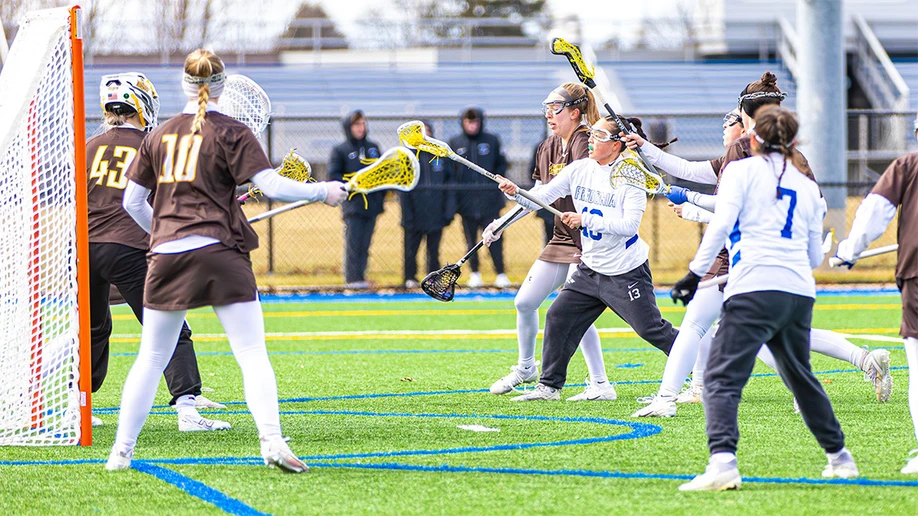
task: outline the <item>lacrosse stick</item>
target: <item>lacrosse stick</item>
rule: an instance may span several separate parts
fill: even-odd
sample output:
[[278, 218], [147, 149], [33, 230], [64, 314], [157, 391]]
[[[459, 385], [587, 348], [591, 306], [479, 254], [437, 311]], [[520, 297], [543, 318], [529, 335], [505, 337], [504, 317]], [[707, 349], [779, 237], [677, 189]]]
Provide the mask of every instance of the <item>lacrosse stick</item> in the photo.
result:
[[[700, 282], [697, 288], [700, 289], [725, 284], [728, 280], [729, 274], [724, 275], [706, 280]], [[822, 253], [824, 254], [828, 253], [831, 249], [834, 233], [834, 229], [830, 229], [830, 231], [826, 233], [821, 249]], [[830, 267], [832, 260], [830, 257]]]
[[[382, 190], [394, 189], [404, 191], [410, 191], [415, 187], [419, 179], [420, 169], [419, 163], [415, 155], [402, 147], [395, 147], [385, 152], [378, 160], [354, 173], [353, 177], [344, 185], [345, 190], [351, 194], [364, 194]], [[311, 203], [312, 202], [303, 200], [263, 213], [248, 219], [250, 223], [257, 222]]]
[[[280, 167], [274, 170], [281, 176], [300, 182], [315, 181], [311, 176], [311, 166], [305, 159], [295, 152], [296, 148], [292, 148], [285, 157]], [[252, 185], [247, 193], [237, 197], [237, 201], [242, 202], [262, 192], [256, 187]]]
[[[568, 42], [561, 38], [553, 38], [551, 45], [551, 54], [562, 55], [567, 58], [579, 80], [592, 91], [597, 101], [604, 106], [607, 111], [613, 118], [621, 130], [625, 135], [635, 133], [632, 125], [616, 114], [607, 101], [594, 79], [595, 75], [595, 67], [586, 63], [578, 46]], [[647, 169], [658, 176], [660, 175], [638, 146], [637, 152]]]
[[250, 128], [256, 137], [260, 137], [267, 126], [271, 115], [271, 106], [270, 99], [262, 88], [251, 79], [243, 75], [235, 74], [226, 78], [224, 89], [219, 101], [220, 112], [235, 119]]
[[649, 171], [631, 150], [627, 150], [614, 166], [610, 175], [610, 183], [615, 188], [625, 185], [630, 185], [640, 189], [651, 195], [662, 194], [668, 194], [670, 191], [670, 185], [665, 184], [660, 176], [654, 172]]
[[[420, 121], [411, 121], [400, 126], [397, 131], [401, 142], [408, 147], [420, 151], [426, 152], [438, 157], [448, 158], [466, 166], [476, 172], [496, 182], [500, 181], [495, 174], [460, 156], [453, 151], [447, 143], [427, 136], [424, 130], [424, 124]], [[528, 191], [518, 187], [518, 193], [523, 197], [556, 215], [561, 216], [561, 212], [538, 199]]]
[[[865, 251], [859, 255], [855, 257], [855, 260], [861, 260], [859, 259], [895, 252], [899, 249], [898, 244], [893, 244], [891, 245], [885, 246]], [[829, 266], [834, 268], [848, 263], [833, 255], [828, 261]]]
[[[460, 269], [463, 264], [485, 244], [483, 238], [455, 264], [448, 264], [439, 270], [429, 273], [421, 282], [421, 288], [426, 294], [435, 299], [445, 302], [451, 301], [454, 297], [456, 283], [461, 273]], [[513, 223], [521, 213], [525, 211], [524, 207], [520, 206], [509, 218], [499, 225], [495, 232], [498, 233]]]

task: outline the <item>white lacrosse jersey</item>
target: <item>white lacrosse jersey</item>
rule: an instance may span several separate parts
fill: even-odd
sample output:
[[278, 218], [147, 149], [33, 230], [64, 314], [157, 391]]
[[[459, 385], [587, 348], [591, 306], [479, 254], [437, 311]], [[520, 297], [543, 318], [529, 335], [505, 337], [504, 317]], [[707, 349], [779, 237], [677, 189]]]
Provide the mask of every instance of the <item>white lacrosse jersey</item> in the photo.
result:
[[[553, 180], [530, 191], [535, 196], [547, 204], [566, 196], [572, 196], [576, 211], [582, 215], [581, 241], [582, 245], [581, 261], [591, 269], [605, 275], [619, 275], [637, 268], [648, 259], [648, 246], [637, 234], [647, 201], [647, 194], [642, 190], [632, 186], [612, 187], [610, 180], [611, 172], [617, 161], [605, 166], [599, 165], [594, 159], [586, 158], [575, 161], [564, 167]], [[523, 198], [521, 204], [529, 206]]]
[[760, 291], [779, 291], [815, 298], [815, 284], [812, 269], [820, 265], [823, 258], [821, 246], [825, 206], [816, 183], [803, 174], [789, 161], [779, 185], [778, 178], [785, 160], [774, 152], [767, 157], [755, 156], [728, 164], [722, 175], [713, 218], [706, 231], [695, 258], [690, 264], [689, 269], [700, 276], [706, 273], [720, 250], [726, 244], [730, 258], [729, 279], [724, 293], [726, 298], [736, 294]]

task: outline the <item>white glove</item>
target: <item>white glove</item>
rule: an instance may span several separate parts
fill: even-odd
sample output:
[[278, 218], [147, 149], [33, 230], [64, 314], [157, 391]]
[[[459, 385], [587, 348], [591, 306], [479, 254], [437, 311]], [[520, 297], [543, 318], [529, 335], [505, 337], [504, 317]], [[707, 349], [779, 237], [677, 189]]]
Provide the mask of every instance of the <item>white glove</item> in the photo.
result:
[[837, 245], [835, 256], [841, 260], [850, 267], [853, 266], [856, 261], [854, 254], [854, 242], [849, 239], [844, 239]]
[[503, 229], [498, 231], [498, 227], [501, 225], [501, 221], [499, 219], [495, 219], [483, 230], [482, 237], [484, 244], [489, 247], [492, 243], [500, 239]]
[[344, 183], [336, 181], [332, 181], [328, 182], [324, 182], [326, 189], [326, 196], [324, 203], [333, 207], [340, 205], [348, 196]]

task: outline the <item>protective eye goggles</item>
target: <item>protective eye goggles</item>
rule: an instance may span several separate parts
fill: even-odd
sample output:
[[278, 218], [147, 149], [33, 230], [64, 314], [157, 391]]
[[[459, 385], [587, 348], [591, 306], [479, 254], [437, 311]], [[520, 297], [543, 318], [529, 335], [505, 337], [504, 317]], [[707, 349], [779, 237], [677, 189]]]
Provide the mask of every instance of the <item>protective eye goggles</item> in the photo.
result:
[[560, 114], [566, 107], [575, 106], [586, 101], [588, 97], [581, 97], [581, 98], [568, 101], [557, 100], [551, 101], [543, 101], [541, 110], [544, 116], [550, 112], [554, 115]]
[[731, 127], [736, 124], [741, 123], [742, 119], [740, 115], [732, 112], [728, 112], [723, 118], [723, 123], [725, 127]]
[[616, 141], [623, 141], [621, 137], [616, 134], [612, 134], [609, 130], [595, 128], [590, 130], [589, 137], [595, 141], [601, 142]]

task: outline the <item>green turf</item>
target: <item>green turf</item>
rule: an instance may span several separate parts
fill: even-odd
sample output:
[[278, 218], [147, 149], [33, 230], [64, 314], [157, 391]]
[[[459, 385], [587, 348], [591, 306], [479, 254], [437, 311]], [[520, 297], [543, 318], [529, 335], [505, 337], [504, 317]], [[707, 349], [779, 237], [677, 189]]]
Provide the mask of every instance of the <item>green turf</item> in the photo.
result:
[[[523, 474], [563, 470], [680, 475], [701, 473], [707, 458], [701, 405], [680, 406], [676, 419], [633, 420], [628, 416], [638, 408], [634, 398], [655, 392], [656, 384], [618, 384], [619, 401], [592, 403], [551, 402], [519, 404], [485, 393], [453, 393], [417, 396], [282, 402], [281, 411], [312, 413], [282, 415], [282, 425], [293, 449], [315, 466], [308, 475], [285, 475], [258, 465], [159, 465], [203, 483], [264, 513], [500, 514], [643, 513], [690, 514], [846, 514], [877, 507], [891, 514], [913, 513], [916, 490], [912, 487], [745, 483], [741, 491], [726, 493], [678, 493], [679, 479], [597, 478], [572, 474]], [[516, 343], [511, 331], [516, 323], [511, 300], [443, 303], [429, 302], [264, 304], [266, 327], [281, 399], [352, 395], [485, 389], [516, 361]], [[140, 471], [109, 473], [97, 464], [0, 466], [0, 514], [92, 513], [121, 514], [151, 513], [204, 514], [221, 512], [216, 507]], [[864, 477], [878, 480], [918, 480], [898, 473], [915, 441], [907, 404], [907, 372], [896, 370], [893, 400], [880, 405], [860, 373], [838, 372], [819, 376], [832, 400]], [[740, 410], [740, 467], [744, 477], [818, 478], [826, 459], [792, 408], [791, 396], [777, 377], [759, 377], [749, 381]], [[232, 431], [209, 434], [179, 434], [172, 410], [156, 409], [142, 433], [134, 459], [177, 458], [257, 457], [257, 434], [250, 414], [212, 413], [234, 424]], [[900, 314], [898, 297], [824, 297], [817, 304], [813, 326], [853, 333], [896, 337]], [[241, 375], [213, 313], [206, 309], [188, 315], [196, 335], [200, 369], [210, 398], [221, 401], [243, 401]], [[666, 357], [631, 334], [603, 334], [606, 367], [613, 382], [659, 381]], [[630, 426], [521, 418], [530, 416], [557, 418], [600, 418], [654, 424], [662, 431], [649, 437], [585, 444], [443, 454], [327, 459], [333, 455], [446, 449], [566, 441], [622, 435], [631, 431]], [[126, 310], [117, 309], [109, 377], [93, 401], [96, 408], [117, 407], [122, 384], [137, 350], [140, 328]], [[117, 413], [102, 411], [105, 426], [96, 429], [92, 448], [0, 448], [0, 461], [105, 459], [114, 437]], [[414, 471], [333, 466], [384, 464], [439, 467], [518, 469], [517, 473], [462, 471]], [[416, 335], [318, 335], [313, 332], [382, 331], [387, 330], [469, 330], [465, 334]], [[891, 347], [894, 367], [906, 364], [900, 343], [854, 340], [855, 344]], [[814, 355], [815, 371], [852, 370], [849, 363]], [[581, 384], [587, 372], [581, 356], [573, 357], [568, 383]], [[470, 350], [450, 353], [328, 353], [339, 351], [394, 351], [398, 350]], [[598, 328], [623, 328], [624, 324], [608, 311], [597, 323]], [[461, 423], [500, 428], [500, 432], [478, 433], [457, 429]], [[664, 315], [678, 325], [684, 311], [663, 303]], [[169, 397], [162, 382], [156, 403], [165, 404]], [[581, 392], [582, 387], [568, 387], [562, 398]], [[493, 415], [518, 416], [522, 419], [494, 419]], [[245, 405], [231, 405], [230, 411], [245, 411]], [[755, 373], [771, 372], [760, 364]], [[321, 414], [317, 411], [361, 414]], [[419, 414], [448, 417], [410, 417]]]

